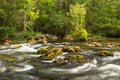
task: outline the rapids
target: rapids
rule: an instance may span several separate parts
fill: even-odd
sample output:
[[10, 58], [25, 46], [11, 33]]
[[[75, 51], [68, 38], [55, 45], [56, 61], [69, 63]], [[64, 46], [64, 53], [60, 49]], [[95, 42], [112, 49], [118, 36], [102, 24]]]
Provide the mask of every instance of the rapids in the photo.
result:
[[[1, 46], [0, 49], [0, 56], [3, 56], [1, 57], [0, 58], [0, 80], [120, 80], [120, 51], [116, 49], [114, 51], [114, 48], [109, 48], [112, 50], [113, 56], [104, 57], [100, 57], [95, 55], [99, 48], [100, 49], [104, 49], [102, 48], [109, 49], [106, 47], [102, 47], [83, 49], [79, 52], [77, 53], [80, 53], [84, 55], [89, 57], [92, 60], [81, 64], [76, 64], [68, 63], [64, 65], [60, 65], [55, 63], [55, 59], [56, 60], [59, 58], [64, 58], [64, 55], [69, 53], [68, 52], [64, 52], [63, 54], [56, 57], [51, 60], [42, 60], [38, 58], [42, 55], [40, 54], [36, 54], [38, 49], [42, 47], [47, 47], [52, 43], [45, 44], [47, 45], [32, 43], [23, 43], [22, 42], [21, 47], [17, 48], [14, 47], [18, 45], [18, 44], [6, 46]], [[65, 46], [60, 43], [53, 43], [57, 46], [61, 46], [59, 47]]]

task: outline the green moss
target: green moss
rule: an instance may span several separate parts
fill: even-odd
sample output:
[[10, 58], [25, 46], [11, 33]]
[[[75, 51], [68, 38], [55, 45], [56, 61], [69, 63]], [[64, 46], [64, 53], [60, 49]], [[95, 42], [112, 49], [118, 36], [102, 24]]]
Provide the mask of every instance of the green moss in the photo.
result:
[[64, 48], [63, 46], [63, 51], [66, 52], [79, 52], [81, 50], [80, 46], [65, 46]]
[[103, 56], [113, 56], [113, 54], [112, 54], [107, 50], [102, 50], [98, 52], [98, 55]]
[[17, 59], [13, 57], [8, 55], [0, 55], [0, 59], [2, 59], [12, 61]]
[[68, 61], [68, 62], [75, 63], [81, 63], [83, 61], [84, 57], [83, 55], [79, 54], [66, 54], [65, 56]]
[[44, 59], [51, 59], [61, 54], [62, 54], [62, 48], [52, 48], [50, 49], [49, 49], [41, 55], [41, 58]]
[[47, 48], [43, 47], [41, 48], [37, 51], [37, 53], [42, 54], [47, 52], [49, 50]]

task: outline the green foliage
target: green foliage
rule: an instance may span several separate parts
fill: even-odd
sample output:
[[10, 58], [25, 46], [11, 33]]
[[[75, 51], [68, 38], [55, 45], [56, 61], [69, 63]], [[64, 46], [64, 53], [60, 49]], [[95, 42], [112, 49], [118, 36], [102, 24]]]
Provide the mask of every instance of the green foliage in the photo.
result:
[[[87, 31], [89, 32], [89, 36], [99, 35], [101, 36], [120, 37], [120, 33], [119, 35], [120, 29], [120, 4], [120, 0], [1, 0], [0, 3], [0, 25], [2, 25], [0, 29], [1, 32], [1, 38], [4, 40], [13, 37], [9, 36], [14, 33], [19, 33], [20, 36], [16, 38], [20, 38], [23, 39], [23, 38], [31, 36], [31, 33], [32, 35], [34, 31], [39, 32], [51, 34], [54, 34], [58, 36], [63, 37], [66, 35], [70, 35], [75, 37], [79, 39], [87, 39], [87, 35], [88, 35]], [[5, 30], [7, 32], [2, 32], [2, 29], [3, 31]], [[3, 25], [6, 28], [4, 29], [3, 29]], [[6, 36], [2, 35], [5, 34], [6, 34]], [[2, 37], [6, 37], [4, 39]], [[23, 30], [24, 32], [24, 33], [22, 32]]]
[[39, 16], [40, 16], [35, 22], [34, 29], [37, 31], [41, 31], [43, 33], [53, 34], [59, 36], [63, 36], [65, 33], [65, 29], [64, 31], [67, 20], [67, 16], [66, 18], [65, 13], [64, 11], [60, 9], [57, 11], [57, 5], [54, 4], [56, 3], [52, 4], [45, 1], [44, 3], [47, 3], [45, 4], [44, 5], [42, 1], [41, 6], [42, 4], [41, 8], [42, 10]]
[[15, 32], [14, 28], [6, 26], [0, 26], [0, 41], [4, 41], [10, 38], [13, 38], [15, 34], [14, 32]]
[[118, 9], [119, 4], [120, 0], [115, 0], [117, 1], [111, 0], [106, 1], [102, 0], [95, 0], [94, 2], [92, 1], [86, 6], [88, 6], [87, 13], [88, 13], [87, 16], [87, 27], [88, 25], [87, 30], [91, 33], [92, 33], [96, 35], [96, 34], [99, 35], [99, 34], [103, 36], [118, 37], [120, 36], [119, 31], [120, 31], [119, 27], [120, 23], [120, 19], [118, 17], [119, 10]]
[[81, 25], [79, 26], [80, 28], [84, 27], [85, 21], [86, 8], [85, 5], [87, 4], [83, 4], [81, 5], [77, 3], [74, 5], [71, 4], [70, 7], [70, 14], [69, 12], [71, 19], [71, 23], [74, 27], [74, 24], [76, 26], [77, 25]]
[[70, 8], [70, 12], [69, 12], [71, 20], [70, 23], [71, 21], [72, 27], [70, 31], [70, 34], [79, 39], [86, 40], [88, 35], [87, 31], [84, 29], [85, 25], [85, 21], [86, 9], [85, 5], [87, 4], [83, 4], [81, 5], [77, 3], [75, 5], [71, 5]]
[[20, 32], [15, 35], [15, 39], [21, 39], [21, 40], [35, 36], [38, 36], [42, 34], [41, 32], [35, 32], [31, 31], [33, 32]]
[[87, 29], [81, 29], [78, 35], [78, 38], [85, 40], [87, 40], [88, 34], [86, 30]]
[[66, 18], [63, 14], [59, 14], [53, 13], [55, 14], [51, 15], [50, 19], [49, 23], [50, 21], [50, 28], [49, 29], [53, 31], [50, 33], [57, 35], [58, 35], [58, 36], [63, 34], [64, 36], [64, 27], [67, 19]]

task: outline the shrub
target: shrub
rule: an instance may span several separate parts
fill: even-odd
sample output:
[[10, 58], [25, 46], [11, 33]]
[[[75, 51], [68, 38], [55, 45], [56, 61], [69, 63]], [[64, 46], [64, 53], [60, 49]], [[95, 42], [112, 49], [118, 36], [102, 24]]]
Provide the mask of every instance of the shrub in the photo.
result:
[[31, 31], [33, 32], [20, 32], [16, 34], [16, 38], [14, 39], [22, 39], [20, 40], [24, 39], [29, 38], [33, 36], [38, 36], [42, 34], [41, 32], [37, 32]]
[[13, 39], [14, 37], [14, 36], [15, 32], [14, 34], [15, 30], [11, 27], [5, 26], [0, 26], [0, 41], [5, 41], [7, 39]]

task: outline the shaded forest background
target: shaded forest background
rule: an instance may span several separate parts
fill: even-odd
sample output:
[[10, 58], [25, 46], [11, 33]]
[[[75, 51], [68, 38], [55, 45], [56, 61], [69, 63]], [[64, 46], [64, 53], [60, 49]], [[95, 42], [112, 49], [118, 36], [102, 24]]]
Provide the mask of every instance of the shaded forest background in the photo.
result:
[[80, 39], [85, 39], [90, 36], [99, 36], [116, 37], [120, 37], [120, 0], [0, 0], [0, 41], [3, 41], [7, 39], [23, 39], [32, 36], [42, 34], [51, 34], [56, 35], [59, 37], [63, 37], [67, 35], [71, 35]]

